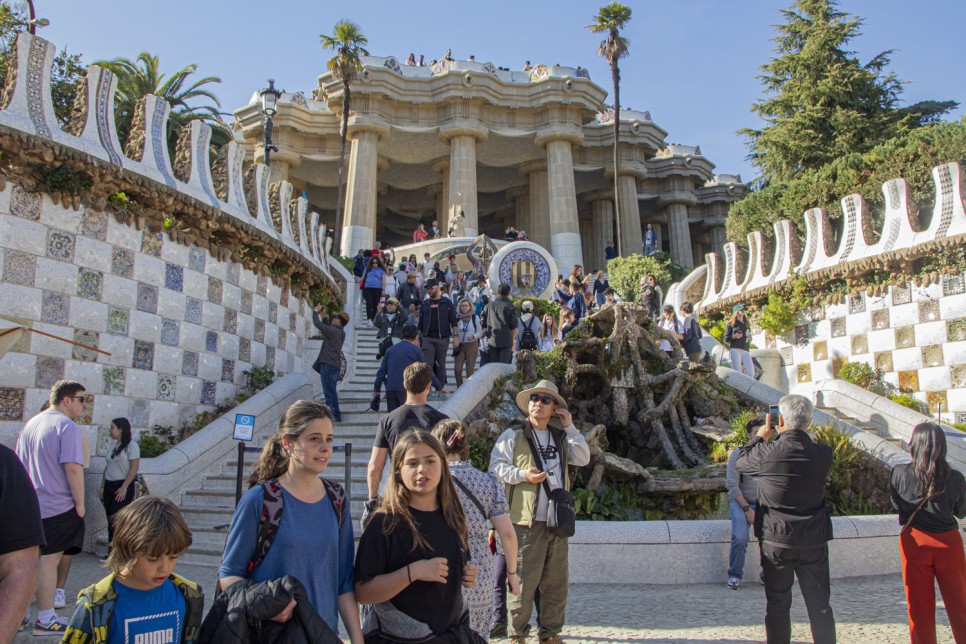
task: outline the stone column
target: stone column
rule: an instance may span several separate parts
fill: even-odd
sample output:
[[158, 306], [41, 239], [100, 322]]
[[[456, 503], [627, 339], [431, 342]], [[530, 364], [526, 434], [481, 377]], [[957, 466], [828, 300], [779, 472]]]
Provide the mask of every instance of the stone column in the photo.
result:
[[624, 255], [643, 253], [643, 238], [639, 208], [636, 175], [632, 174], [626, 174], [622, 173], [618, 181], [620, 205], [622, 248]]
[[605, 268], [606, 257], [605, 248], [608, 242], [614, 241], [613, 210], [612, 200], [606, 199], [598, 199], [592, 202], [592, 227], [594, 231], [592, 238], [595, 244], [593, 257], [595, 257], [597, 266], [601, 269]]
[[595, 254], [596, 242], [594, 235], [593, 223], [589, 217], [578, 217], [579, 231], [582, 242], [582, 264], [586, 274], [599, 267]]
[[582, 246], [579, 229], [572, 151], [572, 145], [581, 143], [582, 137], [579, 130], [556, 127], [548, 131], [538, 134], [535, 143], [546, 147], [547, 153], [550, 213], [552, 217], [551, 251], [562, 273], [568, 270], [575, 264], [583, 264]]
[[549, 250], [551, 246], [551, 228], [547, 164], [542, 161], [524, 163], [520, 169], [521, 173], [529, 176], [529, 200], [530, 224], [531, 228], [526, 230], [529, 240]]
[[728, 241], [725, 226], [713, 226], [710, 231], [711, 239], [711, 251], [723, 257], [724, 253], [723, 249], [724, 245]]
[[[448, 157], [443, 159], [439, 159], [433, 163], [432, 169], [442, 174], [442, 180], [437, 200], [437, 213], [436, 218], [441, 232], [445, 236], [448, 230], [450, 203], [449, 197], [450, 191], [450, 165]], [[431, 222], [427, 222], [426, 228], [429, 229]]]
[[278, 181], [287, 181], [289, 176], [290, 164], [284, 160], [277, 160], [273, 157], [270, 158], [269, 177], [269, 185]]
[[346, 192], [345, 217], [340, 252], [343, 256], [353, 257], [361, 248], [371, 248], [373, 244], [376, 219], [378, 161], [377, 146], [380, 136], [379, 130], [367, 127], [350, 128], [351, 145]]
[[[514, 216], [513, 225], [519, 230], [524, 230], [531, 240], [532, 231], [530, 205], [530, 190], [527, 185], [507, 190], [506, 197], [514, 202]], [[506, 222], [504, 222], [504, 229], [506, 226]]]
[[[462, 212], [464, 218], [463, 225], [466, 236], [476, 237], [479, 228], [478, 217], [477, 190], [476, 143], [486, 141], [487, 131], [481, 128], [463, 126], [440, 132], [440, 139], [449, 142], [450, 147], [448, 220]], [[441, 222], [441, 227], [445, 233], [449, 226], [443, 227]]]
[[680, 202], [667, 204], [667, 214], [672, 258], [674, 262], [685, 268], [693, 268], [694, 264], [688, 217], [688, 204]]

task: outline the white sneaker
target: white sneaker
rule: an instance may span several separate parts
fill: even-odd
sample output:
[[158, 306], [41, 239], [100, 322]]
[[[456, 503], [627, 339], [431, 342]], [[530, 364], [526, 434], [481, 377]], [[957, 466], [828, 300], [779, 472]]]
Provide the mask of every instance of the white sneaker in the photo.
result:
[[727, 588], [734, 590], [738, 590], [740, 587], [740, 582], [741, 580], [737, 577], [730, 577], [727, 583]]
[[66, 608], [66, 597], [64, 589], [55, 589], [55, 592], [53, 602], [53, 606], [55, 609], [60, 608]]

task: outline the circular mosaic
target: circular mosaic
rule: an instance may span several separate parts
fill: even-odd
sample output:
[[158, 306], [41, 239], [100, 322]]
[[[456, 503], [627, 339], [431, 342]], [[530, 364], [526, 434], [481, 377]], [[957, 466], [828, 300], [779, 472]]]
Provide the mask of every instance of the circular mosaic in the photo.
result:
[[555, 263], [546, 250], [534, 244], [525, 242], [517, 242], [504, 247], [498, 252], [491, 265], [490, 274], [491, 284], [495, 287], [494, 282], [510, 284], [512, 296], [517, 298], [530, 297], [543, 297], [550, 288], [553, 275], [556, 269]]

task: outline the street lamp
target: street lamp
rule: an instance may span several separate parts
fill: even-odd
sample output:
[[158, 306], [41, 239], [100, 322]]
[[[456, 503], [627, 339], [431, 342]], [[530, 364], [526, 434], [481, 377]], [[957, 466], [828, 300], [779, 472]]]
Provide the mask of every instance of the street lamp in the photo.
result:
[[273, 123], [272, 119], [276, 113], [276, 107], [278, 99], [282, 93], [274, 87], [274, 79], [268, 79], [268, 87], [264, 89], [259, 93], [262, 101], [262, 111], [266, 118], [265, 131], [264, 154], [264, 163], [268, 167], [271, 152], [278, 152], [278, 148], [272, 143], [272, 133]]
[[27, 0], [29, 13], [28, 28], [28, 32], [32, 35], [36, 35], [36, 27], [45, 27], [50, 24], [49, 20], [45, 18], [37, 18], [34, 6], [32, 0]]

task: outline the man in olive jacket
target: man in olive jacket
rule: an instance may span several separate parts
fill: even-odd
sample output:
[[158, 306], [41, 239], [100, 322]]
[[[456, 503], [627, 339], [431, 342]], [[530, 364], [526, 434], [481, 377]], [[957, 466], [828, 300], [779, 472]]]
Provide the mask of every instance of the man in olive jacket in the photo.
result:
[[808, 398], [789, 394], [779, 400], [778, 439], [770, 440], [776, 434], [769, 418], [765, 425], [741, 452], [735, 466], [738, 472], [758, 478], [758, 496], [754, 519], [755, 534], [759, 541], [766, 596], [765, 630], [768, 644], [788, 644], [791, 637], [790, 611], [793, 581], [797, 577], [808, 612], [813, 639], [816, 644], [830, 644], [836, 641], [834, 616], [830, 604], [830, 585], [828, 541], [832, 539], [832, 525], [825, 501], [825, 484], [832, 465], [832, 448], [815, 443], [805, 431], [810, 426], [813, 406]]

